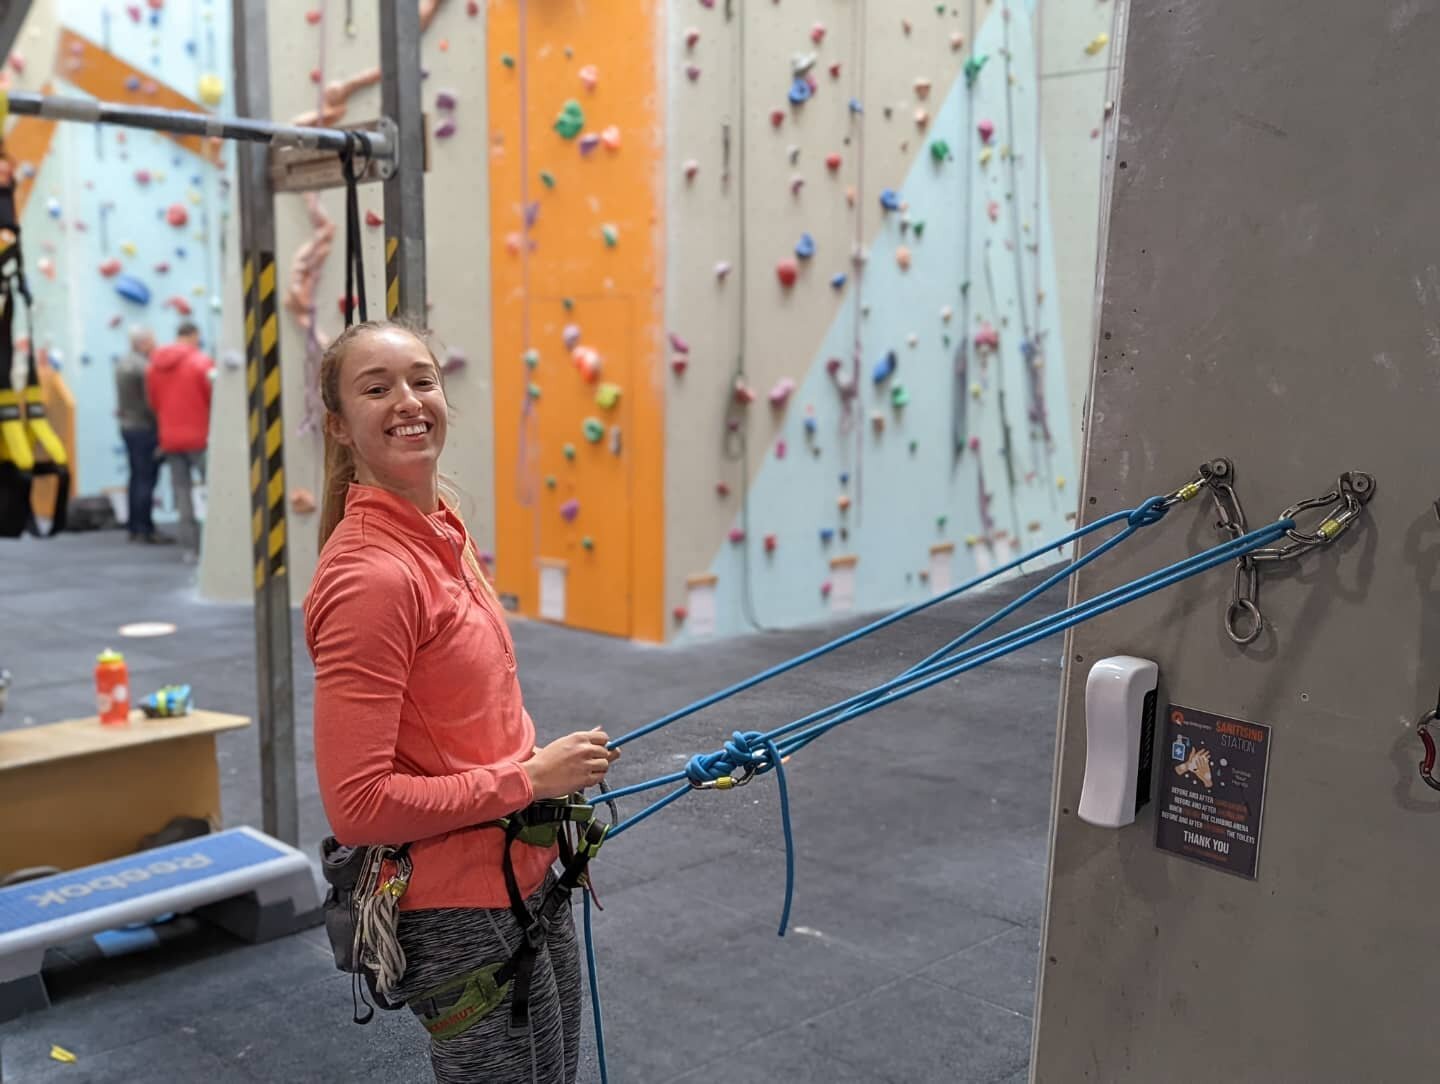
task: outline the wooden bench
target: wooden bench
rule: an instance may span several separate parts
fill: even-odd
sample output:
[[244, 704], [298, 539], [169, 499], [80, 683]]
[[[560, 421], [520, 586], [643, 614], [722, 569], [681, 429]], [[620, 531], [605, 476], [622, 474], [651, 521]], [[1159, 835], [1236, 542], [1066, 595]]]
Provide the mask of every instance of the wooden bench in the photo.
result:
[[98, 716], [0, 732], [0, 816], [7, 828], [0, 836], [0, 877], [20, 869], [44, 866], [71, 869], [134, 853], [143, 840], [179, 815], [201, 818], [218, 828], [221, 823], [220, 784], [215, 742], [216, 734], [250, 725], [248, 717], [198, 710], [179, 718], [149, 719], [136, 709], [127, 725], [101, 726]]

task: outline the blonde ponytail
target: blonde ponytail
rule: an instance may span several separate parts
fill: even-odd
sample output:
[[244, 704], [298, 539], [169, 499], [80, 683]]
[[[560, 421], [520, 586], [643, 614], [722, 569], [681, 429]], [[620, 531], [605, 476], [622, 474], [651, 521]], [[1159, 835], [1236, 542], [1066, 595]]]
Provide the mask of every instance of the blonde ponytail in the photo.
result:
[[323, 549], [329, 538], [345, 515], [347, 494], [350, 485], [356, 478], [356, 471], [352, 449], [334, 438], [326, 424], [323, 435], [324, 465], [321, 511], [319, 525], [318, 548]]

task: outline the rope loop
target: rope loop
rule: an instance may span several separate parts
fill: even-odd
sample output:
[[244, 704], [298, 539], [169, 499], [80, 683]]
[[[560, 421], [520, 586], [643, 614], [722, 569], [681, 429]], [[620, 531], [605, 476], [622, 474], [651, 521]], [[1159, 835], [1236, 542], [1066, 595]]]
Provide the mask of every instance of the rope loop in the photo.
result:
[[1145, 501], [1128, 515], [1127, 521], [1130, 526], [1135, 528], [1157, 524], [1167, 514], [1169, 506], [1164, 496], [1152, 496]]
[[686, 766], [685, 774], [693, 786], [703, 786], [742, 772], [748, 775], [761, 774], [774, 768], [776, 764], [773, 754], [773, 745], [765, 741], [763, 734], [755, 731], [747, 732], [735, 731], [719, 752], [692, 755]]

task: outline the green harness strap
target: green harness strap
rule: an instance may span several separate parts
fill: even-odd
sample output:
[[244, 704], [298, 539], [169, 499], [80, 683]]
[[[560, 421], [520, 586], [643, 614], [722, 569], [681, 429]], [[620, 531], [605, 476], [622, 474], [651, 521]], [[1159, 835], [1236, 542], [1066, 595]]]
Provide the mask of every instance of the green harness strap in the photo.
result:
[[[458, 1036], [495, 1010], [514, 986], [510, 1031], [522, 1034], [529, 1026], [530, 981], [536, 957], [553, 923], [577, 886], [583, 884], [589, 861], [599, 852], [610, 826], [596, 820], [594, 808], [577, 794], [561, 799], [544, 799], [510, 816], [489, 823], [504, 830], [506, 837], [503, 865], [511, 905], [523, 938], [508, 960], [486, 964], [412, 998], [409, 1003], [427, 1031], [438, 1040]], [[510, 850], [516, 840], [540, 847], [559, 846], [564, 870], [532, 914], [520, 894]], [[561, 827], [572, 823], [578, 826], [574, 843]]]

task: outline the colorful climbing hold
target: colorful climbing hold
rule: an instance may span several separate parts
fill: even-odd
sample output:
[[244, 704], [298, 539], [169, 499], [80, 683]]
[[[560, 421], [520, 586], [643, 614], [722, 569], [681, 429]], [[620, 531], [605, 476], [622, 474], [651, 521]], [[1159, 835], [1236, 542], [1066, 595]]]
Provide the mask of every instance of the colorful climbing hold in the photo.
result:
[[894, 408], [902, 408], [909, 404], [910, 400], [910, 396], [907, 389], [901, 384], [896, 383], [891, 390], [891, 403]]
[[593, 64], [588, 64], [581, 67], [577, 73], [579, 79], [586, 90], [590, 92], [594, 91], [598, 83], [598, 68]]
[[567, 522], [573, 522], [577, 516], [580, 508], [578, 499], [571, 498], [563, 503], [559, 509], [559, 513], [562, 519]]
[[810, 83], [803, 76], [797, 76], [793, 79], [788, 96], [789, 101], [795, 105], [801, 105], [808, 101], [813, 93]]
[[671, 368], [676, 376], [680, 376], [684, 374], [688, 366], [688, 359], [683, 356], [672, 358], [671, 363]]
[[777, 547], [778, 543], [777, 535], [772, 533], [765, 535], [763, 540], [764, 550], [767, 554], [773, 553]]
[[581, 136], [578, 142], [578, 148], [583, 156], [588, 156], [600, 144], [600, 135], [593, 133], [588, 133]]
[[700, 39], [700, 31], [692, 27], [686, 30], [684, 34], [684, 42], [687, 49], [693, 49]]
[[918, 77], [914, 80], [913, 87], [916, 96], [921, 100], [927, 100], [932, 86], [931, 80], [924, 77]]
[[685, 72], [688, 79], [692, 82], [697, 81], [701, 73], [701, 69], [697, 65], [691, 64], [686, 67]]
[[947, 160], [950, 156], [950, 149], [948, 144], [944, 139], [931, 140], [929, 147], [932, 160], [938, 163]]
[[169, 206], [165, 213], [166, 221], [173, 227], [179, 228], [185, 226], [189, 220], [189, 214], [187, 209], [183, 204], [175, 203]]
[[992, 222], [998, 221], [1000, 207], [997, 201], [991, 200], [987, 206], [987, 215]]
[[785, 118], [785, 114], [782, 110], [776, 109], [770, 113], [770, 120], [772, 127], [777, 129], [781, 127]]
[[621, 389], [619, 385], [611, 383], [601, 383], [597, 389], [595, 401], [599, 407], [606, 410], [613, 409], [618, 403], [621, 396]]
[[965, 40], [964, 35], [958, 32], [953, 32], [950, 37], [950, 43], [952, 51], [958, 51], [964, 46]]
[[714, 268], [714, 272], [717, 279], [722, 281], [728, 276], [732, 269], [730, 261], [717, 261]]
[[833, 173], [839, 169], [842, 163], [842, 156], [838, 153], [833, 152], [826, 155], [825, 163], [828, 170]]
[[607, 223], [601, 226], [601, 233], [607, 247], [615, 247], [618, 243], [618, 230], [616, 226]]
[[897, 193], [893, 189], [887, 188], [882, 190], [879, 197], [879, 201], [882, 208], [887, 211], [895, 211], [899, 209], [900, 201]]
[[699, 163], [693, 159], [687, 159], [682, 166], [683, 173], [687, 181], [693, 181], [699, 169]]
[[600, 355], [594, 348], [586, 346], [577, 346], [572, 353], [572, 362], [587, 382], [595, 382], [600, 374], [602, 363]]
[[117, 274], [123, 266], [121, 261], [117, 258], [111, 258], [104, 261], [100, 264], [98, 269], [101, 275], [108, 278]]
[[908, 270], [911, 264], [911, 254], [908, 247], [902, 245], [897, 247], [895, 255], [898, 267], [903, 271]]
[[1085, 51], [1087, 55], [1094, 56], [1103, 50], [1109, 41], [1109, 34], [1102, 32], [1096, 35], [1085, 47]]
[[578, 135], [584, 124], [584, 117], [583, 110], [579, 103], [572, 99], [565, 103], [553, 126], [555, 130], [565, 139], [571, 139]]
[[872, 379], [875, 384], [880, 384], [890, 377], [896, 370], [898, 363], [897, 354], [893, 350], [886, 353], [875, 365], [872, 370]]
[[787, 258], [779, 261], [776, 266], [776, 272], [777, 278], [781, 285], [787, 289], [793, 286], [798, 276], [798, 266], [795, 260]]
[[454, 136], [457, 131], [457, 124], [453, 118], [447, 118], [438, 125], [434, 130], [433, 134], [438, 139], [448, 139]]
[[830, 284], [832, 288], [838, 290], [845, 286], [847, 279], [847, 275], [843, 272], [838, 272], [831, 277]]
[[609, 125], [602, 130], [600, 138], [607, 150], [616, 151], [620, 148], [622, 141], [621, 132], [617, 125]]
[[448, 91], [442, 90], [437, 92], [435, 101], [436, 109], [443, 112], [451, 112], [457, 107], [457, 95], [452, 91]]
[[581, 544], [582, 544], [582, 548], [588, 551], [593, 550], [594, 546], [593, 539], [587, 535], [582, 537]]
[[792, 378], [786, 377], [778, 381], [770, 392], [768, 398], [772, 407], [783, 407], [795, 390], [796, 384]]
[[978, 157], [979, 165], [983, 167], [988, 165], [992, 156], [992, 148], [986, 146], [980, 153]]
[[738, 544], [744, 541], [745, 537], [745, 533], [743, 529], [736, 527], [729, 530], [727, 537], [731, 544]]
[[582, 429], [586, 440], [591, 443], [597, 443], [604, 437], [605, 429], [603, 423], [594, 417], [587, 417], [582, 424]]
[[782, 438], [776, 442], [775, 453], [777, 459], [784, 459], [787, 451], [787, 444]]
[[121, 297], [140, 305], [145, 305], [149, 303], [151, 296], [148, 287], [138, 279], [129, 275], [119, 275], [115, 280], [115, 290]]
[[578, 325], [574, 324], [567, 324], [562, 330], [562, 339], [566, 348], [572, 351], [579, 342], [581, 335], [581, 331]]
[[924, 107], [915, 109], [914, 119], [917, 126], [922, 129], [927, 127], [929, 120], [929, 113]]
[[808, 259], [814, 256], [815, 250], [815, 243], [813, 237], [807, 232], [802, 234], [800, 239], [797, 243], [795, 250], [796, 256], [800, 259]]
[[562, 453], [567, 460], [573, 460], [575, 456], [575, 448], [573, 444], [567, 442], [562, 447]]
[[983, 143], [989, 143], [993, 137], [995, 128], [993, 121], [988, 119], [983, 119], [977, 123], [977, 131]]
[[540, 359], [539, 350], [532, 348], [526, 350], [522, 356], [522, 360], [527, 369], [534, 370], [538, 364]]
[[539, 174], [539, 178], [546, 188], [553, 189], [556, 183], [556, 179], [552, 173], [543, 169]]
[[997, 350], [999, 346], [999, 334], [997, 329], [987, 321], [982, 322], [974, 337], [974, 344], [977, 350]]
[[505, 53], [501, 55], [501, 64], [508, 69], [514, 69], [516, 65], [515, 59], [510, 53]]
[[988, 61], [988, 55], [982, 55], [978, 57], [973, 56], [966, 60], [963, 70], [967, 88], [973, 88], [984, 66]]
[[810, 38], [812, 42], [817, 45], [822, 43], [826, 33], [826, 29], [823, 23], [817, 22], [812, 25], [810, 32]]

